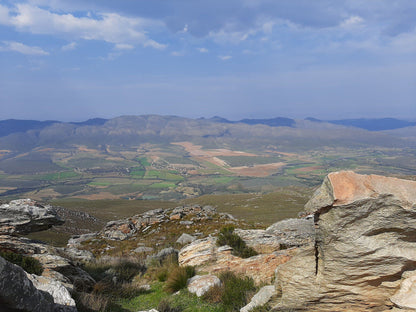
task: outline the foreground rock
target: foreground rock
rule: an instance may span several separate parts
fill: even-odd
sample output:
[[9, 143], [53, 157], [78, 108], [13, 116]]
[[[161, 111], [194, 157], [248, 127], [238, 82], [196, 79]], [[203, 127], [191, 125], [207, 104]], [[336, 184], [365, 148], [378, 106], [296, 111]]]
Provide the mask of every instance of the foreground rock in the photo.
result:
[[[27, 311], [40, 312], [65, 311], [65, 306], [54, 303], [54, 299], [52, 295], [45, 291], [39, 290], [35, 287], [22, 268], [11, 263], [0, 257], [0, 307], [6, 309], [14, 309]], [[74, 306], [72, 311], [77, 311]]]
[[[416, 271], [416, 182], [372, 175], [371, 176], [359, 175], [352, 172], [336, 172], [329, 175], [305, 207], [308, 213], [313, 214], [316, 230], [316, 239], [314, 244], [300, 248], [296, 256], [290, 261], [280, 266], [277, 274], [276, 287], [282, 294], [281, 300], [277, 308], [300, 310], [306, 307], [308, 311], [384, 311], [390, 309], [396, 304], [396, 308], [412, 308], [412, 302], [408, 297], [413, 294], [414, 281], [406, 278], [405, 271]], [[402, 274], [404, 278], [401, 293], [399, 290]]]
[[60, 225], [64, 223], [57, 215], [56, 211], [50, 205], [43, 206], [29, 199], [19, 199], [0, 206], [0, 234], [27, 234], [31, 232], [46, 230], [55, 225]]

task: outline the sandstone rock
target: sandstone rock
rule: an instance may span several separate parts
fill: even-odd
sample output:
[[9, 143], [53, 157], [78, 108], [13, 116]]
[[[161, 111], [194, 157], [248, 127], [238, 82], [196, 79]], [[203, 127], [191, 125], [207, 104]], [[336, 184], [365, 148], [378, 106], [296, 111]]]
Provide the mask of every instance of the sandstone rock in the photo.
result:
[[56, 307], [54, 311], [67, 312], [76, 312], [77, 310], [75, 302], [72, 298], [68, 290], [64, 286], [64, 285], [57, 281], [50, 278], [35, 275], [31, 274], [26, 274], [29, 279], [37, 289], [48, 293], [52, 296]]
[[283, 293], [278, 307], [285, 309], [298, 309], [307, 307], [309, 311], [382, 311], [390, 309], [392, 305], [389, 299], [396, 293], [403, 272], [416, 270], [416, 182], [383, 177], [358, 175], [352, 172], [338, 172], [328, 175], [320, 189], [315, 194], [305, 207], [309, 213], [313, 213], [316, 230], [315, 244], [300, 249], [297, 255], [289, 262], [280, 266], [277, 271], [276, 288]]
[[411, 272], [404, 272], [403, 276], [399, 290], [392, 296], [390, 300], [400, 308], [409, 309], [416, 309], [416, 270]]
[[43, 206], [29, 199], [19, 199], [0, 206], [0, 234], [27, 234], [31, 232], [46, 230], [55, 225], [60, 225], [64, 223], [57, 215], [56, 211], [50, 205]]
[[6, 308], [37, 312], [52, 312], [55, 308], [53, 297], [48, 292], [39, 291], [28, 278], [25, 271], [20, 267], [13, 264], [0, 257], [0, 304]]
[[192, 242], [196, 240], [196, 238], [194, 236], [184, 233], [177, 239], [176, 243], [178, 243], [182, 245], [184, 245]]
[[248, 312], [252, 310], [257, 307], [265, 305], [271, 298], [276, 293], [275, 286], [271, 285], [272, 286], [265, 286], [260, 289], [258, 293], [254, 295], [249, 304], [240, 309], [240, 312]]
[[231, 255], [232, 248], [228, 246], [216, 247], [216, 238], [211, 237], [203, 239], [197, 240], [181, 249], [179, 253], [178, 261], [181, 266], [189, 265], [198, 266], [200, 270], [212, 274], [229, 270], [239, 274], [244, 274], [252, 278], [258, 284], [271, 282], [274, 277], [276, 268], [283, 263], [287, 262], [291, 257], [295, 250], [288, 250], [276, 252], [269, 254], [263, 254], [245, 259]]
[[215, 286], [221, 286], [221, 282], [219, 278], [214, 275], [197, 275], [188, 280], [188, 291], [194, 294], [195, 294], [199, 297], [203, 296], [210, 289]]

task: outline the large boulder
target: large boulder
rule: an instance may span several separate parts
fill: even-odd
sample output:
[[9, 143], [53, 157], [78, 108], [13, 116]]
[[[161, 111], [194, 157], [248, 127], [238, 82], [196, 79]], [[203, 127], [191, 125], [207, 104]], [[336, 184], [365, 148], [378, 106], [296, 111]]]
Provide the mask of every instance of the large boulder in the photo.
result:
[[316, 231], [315, 243], [299, 249], [298, 253], [288, 262], [279, 267], [276, 280], [276, 288], [282, 292], [281, 300], [277, 307], [285, 309], [301, 309], [307, 307], [308, 311], [384, 311], [392, 308], [398, 297], [401, 302], [410, 302], [403, 299], [403, 295], [396, 294], [399, 289], [403, 272], [416, 270], [416, 182], [373, 175], [360, 175], [350, 171], [330, 173], [325, 179], [322, 185], [305, 207], [308, 213], [313, 214]]
[[7, 204], [0, 205], [0, 234], [27, 234], [31, 232], [46, 230], [55, 225], [60, 225], [65, 222], [59, 218], [54, 208], [48, 205], [47, 206], [43, 206], [30, 199], [20, 199], [12, 201]]

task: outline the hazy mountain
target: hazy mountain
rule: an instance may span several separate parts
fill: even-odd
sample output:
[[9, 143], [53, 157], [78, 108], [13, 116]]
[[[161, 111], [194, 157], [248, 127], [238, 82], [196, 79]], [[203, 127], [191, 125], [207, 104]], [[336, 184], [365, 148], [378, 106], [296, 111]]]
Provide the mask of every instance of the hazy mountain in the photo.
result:
[[352, 119], [330, 120], [321, 120], [314, 118], [307, 118], [305, 119], [314, 122], [326, 122], [339, 125], [354, 127], [363, 129], [371, 131], [378, 131], [398, 129], [408, 127], [415, 126], [416, 122], [412, 122], [393, 118], [368, 119], [363, 118], [359, 119]]

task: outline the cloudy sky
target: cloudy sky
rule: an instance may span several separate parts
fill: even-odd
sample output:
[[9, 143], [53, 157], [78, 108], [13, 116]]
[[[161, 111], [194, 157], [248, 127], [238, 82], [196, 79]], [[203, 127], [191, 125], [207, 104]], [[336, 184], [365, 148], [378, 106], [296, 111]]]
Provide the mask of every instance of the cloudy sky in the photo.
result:
[[310, 116], [318, 118], [395, 117], [416, 119], [416, 0], [148, 0], [0, 0], [0, 119], [14, 118], [27, 119], [83, 120], [93, 117], [110, 117], [133, 114], [159, 114], [192, 117], [208, 117], [219, 115], [230, 119], [251, 118], [265, 118], [279, 116], [302, 118]]

